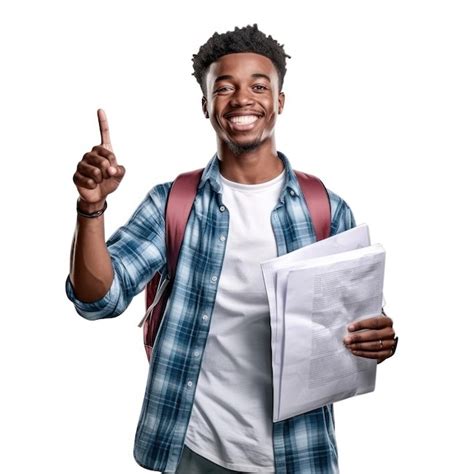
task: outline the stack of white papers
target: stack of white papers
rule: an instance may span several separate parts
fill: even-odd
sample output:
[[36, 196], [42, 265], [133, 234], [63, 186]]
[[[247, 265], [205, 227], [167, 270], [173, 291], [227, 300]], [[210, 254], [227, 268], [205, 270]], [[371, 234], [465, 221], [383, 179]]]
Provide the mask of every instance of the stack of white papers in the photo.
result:
[[374, 391], [377, 360], [354, 356], [343, 344], [343, 339], [347, 333], [347, 326], [354, 321], [380, 315], [383, 304], [383, 287], [385, 252], [380, 244], [370, 245], [368, 226], [364, 224], [279, 257], [261, 263], [270, 308], [274, 406], [273, 421], [279, 421], [352, 396]]

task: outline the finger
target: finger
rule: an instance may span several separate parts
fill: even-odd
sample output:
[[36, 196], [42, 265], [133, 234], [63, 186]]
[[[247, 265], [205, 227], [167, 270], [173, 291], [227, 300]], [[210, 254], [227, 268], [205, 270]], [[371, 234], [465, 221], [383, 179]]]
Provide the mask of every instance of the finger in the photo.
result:
[[116, 176], [118, 167], [116, 163], [116, 159], [114, 154], [101, 146], [93, 147], [93, 151], [88, 153], [84, 155], [84, 159], [90, 164], [100, 167], [103, 173], [104, 178], [112, 176]]
[[350, 344], [362, 342], [374, 341], [378, 341], [381, 339], [393, 339], [395, 335], [394, 331], [392, 327], [388, 327], [380, 330], [370, 330], [351, 333], [345, 336], [343, 340], [344, 344]]
[[361, 320], [351, 323], [348, 327], [348, 331], [357, 331], [363, 329], [381, 329], [386, 327], [390, 327], [394, 324], [391, 318], [381, 315]]
[[352, 351], [356, 350], [357, 351], [382, 351], [394, 349], [395, 343], [394, 339], [380, 339], [376, 341], [359, 342], [347, 345], [345, 346]]
[[116, 157], [114, 153], [106, 148], [102, 145], [97, 145], [92, 148], [91, 152], [93, 152], [100, 156], [108, 159], [112, 165], [116, 165], [117, 163]]
[[102, 170], [100, 167], [91, 165], [83, 161], [78, 164], [77, 170], [81, 175], [87, 178], [92, 178], [97, 183], [102, 183], [103, 179], [108, 177], [107, 172]]
[[[93, 166], [100, 168], [102, 173], [102, 177], [105, 179], [110, 177], [119, 178], [121, 179], [124, 175], [126, 171], [125, 167], [121, 165], [112, 166], [110, 162], [110, 158], [108, 159], [93, 152], [88, 152], [84, 157], [83, 161]], [[116, 160], [114, 156], [113, 161], [116, 164]]]
[[86, 176], [84, 176], [77, 171], [76, 171], [73, 176], [73, 181], [76, 186], [78, 186], [90, 189], [95, 189], [97, 185], [97, 184], [93, 179]]
[[373, 359], [377, 359], [382, 360], [387, 358], [391, 356], [391, 352], [390, 350], [387, 350], [383, 351], [374, 352], [368, 351], [352, 351], [352, 352], [355, 356], [368, 358]]
[[99, 124], [101, 137], [101, 145], [108, 149], [108, 150], [113, 151], [110, 136], [110, 132], [107, 118], [104, 110], [99, 108], [97, 112]]

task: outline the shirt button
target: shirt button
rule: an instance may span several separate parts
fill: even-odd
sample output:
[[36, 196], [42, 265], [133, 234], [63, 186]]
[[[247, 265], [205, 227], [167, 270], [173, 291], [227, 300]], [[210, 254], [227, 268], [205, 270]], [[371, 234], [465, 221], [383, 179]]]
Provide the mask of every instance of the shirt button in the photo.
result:
[[211, 281], [214, 282], [218, 281], [217, 280], [217, 275], [216, 277], [215, 275], [211, 277]]
[[222, 213], [223, 212], [226, 210], [225, 206], [220, 206], [219, 209]]
[[188, 387], [192, 387], [193, 384], [192, 381], [188, 381], [187, 384]]
[[200, 351], [195, 351], [193, 355], [196, 357], [198, 357], [200, 353], [198, 352]]
[[206, 321], [208, 320], [209, 316], [206, 314], [205, 313], [202, 317], [203, 320]]
[[294, 190], [290, 190], [290, 195], [294, 196], [295, 195], [295, 191]]
[[226, 238], [225, 235], [222, 235], [219, 237], [220, 241], [225, 241]]

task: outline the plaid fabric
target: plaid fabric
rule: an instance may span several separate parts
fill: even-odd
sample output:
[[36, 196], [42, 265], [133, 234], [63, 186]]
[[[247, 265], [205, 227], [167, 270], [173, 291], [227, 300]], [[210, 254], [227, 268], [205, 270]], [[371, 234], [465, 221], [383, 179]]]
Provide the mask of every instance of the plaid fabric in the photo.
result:
[[[213, 310], [227, 239], [219, 240], [220, 235], [228, 236], [229, 216], [220, 192], [219, 173], [219, 161], [215, 153], [205, 168], [185, 233], [172, 290], [152, 354], [144, 399], [135, 437], [134, 456], [138, 464], [148, 469], [174, 472], [182, 454], [187, 427], [191, 413], [200, 367]], [[164, 212], [167, 195], [172, 183], [168, 182], [153, 187], [126, 224], [118, 229], [107, 241], [114, 271], [113, 283], [107, 294], [97, 302], [85, 303], [77, 300], [68, 275], [66, 282], [66, 293], [80, 315], [91, 320], [115, 317], [124, 312], [133, 297], [142, 291], [155, 272], [166, 271], [166, 259], [164, 225]], [[333, 405], [328, 406], [273, 424], [273, 442], [276, 473], [338, 473], [337, 450], [334, 431]], [[285, 165], [285, 181], [280, 198], [271, 215], [279, 256], [316, 241], [309, 214], [296, 177], [286, 156], [278, 151], [279, 157]], [[331, 236], [355, 226], [353, 214], [343, 199], [328, 189], [331, 203]]]

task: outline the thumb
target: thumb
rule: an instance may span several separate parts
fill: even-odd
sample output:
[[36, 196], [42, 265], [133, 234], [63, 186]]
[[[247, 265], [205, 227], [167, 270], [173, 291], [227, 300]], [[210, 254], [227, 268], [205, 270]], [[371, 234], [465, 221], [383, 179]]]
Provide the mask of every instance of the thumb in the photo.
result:
[[114, 167], [116, 170], [116, 171], [113, 175], [114, 178], [122, 179], [125, 174], [126, 170], [124, 166], [122, 165], [114, 165]]

